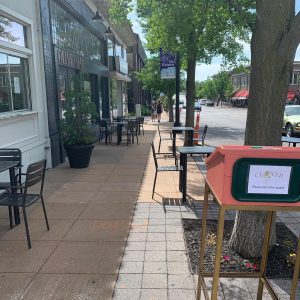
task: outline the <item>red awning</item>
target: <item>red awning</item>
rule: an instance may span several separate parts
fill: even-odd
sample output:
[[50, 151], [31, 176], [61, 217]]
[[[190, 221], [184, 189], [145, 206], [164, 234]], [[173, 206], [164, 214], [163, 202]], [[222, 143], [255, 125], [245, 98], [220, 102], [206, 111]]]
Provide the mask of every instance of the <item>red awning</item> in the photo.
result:
[[238, 91], [234, 94], [232, 98], [239, 98], [239, 99], [243, 98], [247, 98], [249, 94], [249, 91], [247, 90], [240, 90]]
[[287, 95], [287, 99], [290, 100], [292, 100], [297, 92], [298, 91], [291, 91], [289, 90]]

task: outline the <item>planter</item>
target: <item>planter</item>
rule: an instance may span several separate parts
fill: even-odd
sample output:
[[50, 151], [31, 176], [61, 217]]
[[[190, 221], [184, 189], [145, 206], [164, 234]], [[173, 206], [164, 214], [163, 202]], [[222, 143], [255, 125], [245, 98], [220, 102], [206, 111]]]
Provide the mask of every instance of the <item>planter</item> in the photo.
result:
[[91, 145], [64, 145], [69, 161], [70, 167], [73, 168], [84, 168], [88, 167], [93, 148], [94, 148], [94, 144], [89, 144]]

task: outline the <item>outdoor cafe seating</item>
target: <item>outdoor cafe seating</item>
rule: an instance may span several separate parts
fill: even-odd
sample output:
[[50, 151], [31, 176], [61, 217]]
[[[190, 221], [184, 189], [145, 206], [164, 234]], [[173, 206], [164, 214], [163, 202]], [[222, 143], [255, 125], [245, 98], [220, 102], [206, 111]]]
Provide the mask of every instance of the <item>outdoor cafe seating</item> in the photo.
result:
[[[29, 205], [30, 206], [40, 199], [42, 203], [47, 230], [49, 230], [49, 225], [45, 205], [44, 203], [43, 192], [45, 175], [46, 167], [46, 159], [33, 163], [29, 165], [25, 174], [21, 173], [16, 176], [19, 178], [23, 176], [26, 177], [23, 184], [21, 179], [14, 181], [13, 185], [10, 184], [5, 187], [3, 185], [2, 187], [5, 191], [0, 194], [0, 206], [7, 206], [9, 211], [9, 217], [10, 227], [12, 228], [13, 221], [12, 220], [12, 207], [17, 208], [21, 207], [22, 209], [26, 233], [28, 248], [29, 250], [31, 247], [31, 243], [28, 223], [26, 209]], [[29, 188], [38, 184], [39, 184], [39, 191], [32, 194]]]

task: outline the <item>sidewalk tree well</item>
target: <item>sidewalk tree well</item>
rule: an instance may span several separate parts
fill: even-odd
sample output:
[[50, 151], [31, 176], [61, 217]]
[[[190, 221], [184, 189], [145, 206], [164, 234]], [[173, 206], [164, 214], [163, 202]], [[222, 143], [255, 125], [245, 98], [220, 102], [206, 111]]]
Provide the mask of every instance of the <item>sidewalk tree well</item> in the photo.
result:
[[[277, 146], [281, 145], [281, 135], [283, 115], [289, 80], [297, 47], [300, 41], [300, 14], [295, 15], [295, 0], [256, 0], [256, 21], [252, 31], [251, 50], [251, 64], [250, 87], [248, 102], [248, 111], [245, 136], [245, 145], [262, 145]], [[266, 217], [266, 213], [250, 212], [237, 212], [235, 224], [230, 243], [232, 249], [246, 257], [257, 257], [261, 255], [263, 236], [264, 222]], [[272, 246], [275, 242], [275, 228], [273, 228]], [[232, 6], [237, 12], [241, 9], [237, 6]], [[239, 1], [231, 1], [230, 2], [236, 3]]]
[[[182, 66], [187, 73], [186, 90], [186, 126], [194, 126], [195, 77], [196, 62], [205, 63], [210, 63], [213, 57], [217, 55], [222, 55], [225, 62], [229, 62], [234, 63], [237, 57], [243, 58], [242, 53], [243, 47], [238, 41], [248, 39], [248, 29], [245, 25], [252, 16], [252, 13], [245, 12], [243, 15], [231, 12], [227, 1], [215, 0], [163, 0], [159, 1], [145, 0], [137, 0], [136, 3], [138, 16], [142, 19], [141, 24], [147, 34], [147, 47], [151, 52], [157, 53], [161, 47], [165, 51], [169, 50], [174, 54], [178, 52], [183, 62]], [[129, 13], [131, 0], [127, 0], [127, 5], [123, 12], [118, 8], [125, 5], [126, 0], [113, 0], [110, 14], [113, 19], [124, 21], [124, 14]], [[243, 7], [251, 8], [253, 1], [245, 0], [241, 2]], [[186, 136], [185, 143], [189, 140]]]

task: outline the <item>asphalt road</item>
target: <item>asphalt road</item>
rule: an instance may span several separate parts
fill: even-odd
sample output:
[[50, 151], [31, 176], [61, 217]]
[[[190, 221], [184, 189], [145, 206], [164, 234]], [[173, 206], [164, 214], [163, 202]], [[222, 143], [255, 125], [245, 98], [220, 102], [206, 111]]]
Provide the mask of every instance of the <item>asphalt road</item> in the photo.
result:
[[[205, 143], [214, 146], [230, 144], [233, 145], [243, 145], [244, 141], [245, 126], [246, 124], [247, 109], [243, 108], [229, 107], [225, 106], [221, 107], [220, 106], [210, 107], [206, 107], [205, 105], [200, 113], [200, 129], [204, 127], [204, 125], [208, 125], [207, 135], [206, 136]], [[180, 120], [184, 124], [185, 122], [185, 110], [182, 110]], [[195, 118], [196, 120], [197, 111], [195, 114]]]

